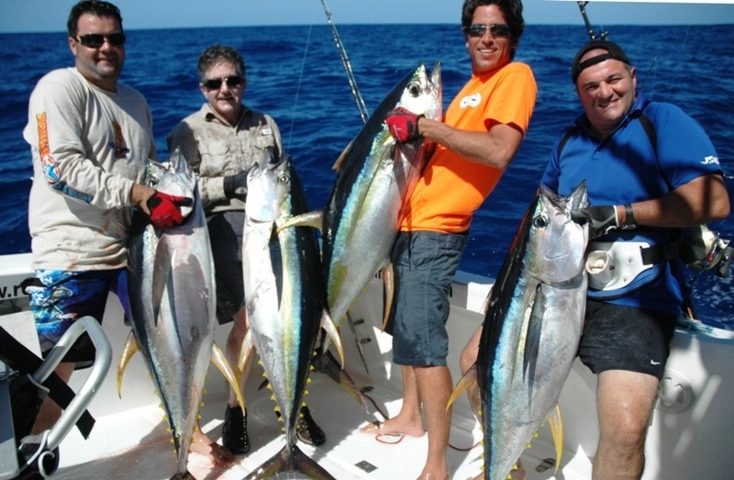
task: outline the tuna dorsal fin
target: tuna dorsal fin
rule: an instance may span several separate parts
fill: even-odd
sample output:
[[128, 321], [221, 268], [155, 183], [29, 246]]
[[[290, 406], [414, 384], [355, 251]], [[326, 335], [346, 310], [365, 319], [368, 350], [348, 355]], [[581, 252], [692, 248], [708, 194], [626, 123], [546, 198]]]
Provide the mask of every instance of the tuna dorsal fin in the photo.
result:
[[344, 149], [335, 162], [332, 167], [332, 170], [339, 172], [341, 169], [345, 161], [352, 149], [355, 139], [352, 139], [348, 145]]
[[339, 333], [330, 316], [325, 309], [322, 313], [320, 324], [335, 346], [338, 354], [340, 366], [343, 370], [345, 362], [345, 357], [343, 345]]
[[240, 378], [235, 374], [221, 349], [216, 344], [212, 344], [212, 362], [222, 374], [229, 384], [231, 389], [235, 394], [239, 405], [244, 413], [245, 410], [245, 401], [244, 396], [240, 387]]
[[559, 470], [561, 464], [563, 452], [563, 446], [564, 436], [562, 419], [560, 406], [557, 402], [554, 408], [553, 408], [547, 417], [548, 425], [551, 432], [556, 454], [555, 471]]
[[447, 402], [446, 408], [448, 409], [458, 398], [462, 394], [466, 391], [469, 396], [470, 388], [477, 388], [477, 369], [475, 364], [465, 373], [454, 388]]
[[395, 291], [394, 286], [394, 268], [392, 263], [388, 262], [386, 266], [381, 271], [381, 275], [383, 282], [383, 317], [382, 330], [385, 331], [388, 325]]
[[249, 367], [254, 357], [252, 354], [255, 350], [253, 333], [252, 335], [251, 330], [252, 329], [248, 329], [242, 344], [239, 355], [237, 363], [237, 369], [239, 374], [241, 375], [245, 372], [249, 371]]
[[127, 366], [130, 360], [131, 360], [135, 353], [139, 351], [138, 345], [132, 330], [129, 333], [126, 341], [118, 364], [116, 381], [117, 385], [118, 397], [121, 397], [122, 379]]

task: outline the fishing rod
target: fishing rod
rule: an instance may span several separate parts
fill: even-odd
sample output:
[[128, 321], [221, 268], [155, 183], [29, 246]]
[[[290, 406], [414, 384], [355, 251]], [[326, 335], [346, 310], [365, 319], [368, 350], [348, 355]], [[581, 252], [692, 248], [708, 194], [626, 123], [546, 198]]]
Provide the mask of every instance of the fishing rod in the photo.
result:
[[587, 33], [589, 34], [590, 40], [605, 40], [607, 36], [608, 32], [604, 30], [601, 31], [598, 36], [595, 33], [586, 13], [586, 5], [590, 2], [586, 1], [576, 1], [587, 29]]
[[353, 74], [352, 68], [347, 54], [335, 25], [333, 22], [331, 13], [326, 5], [325, 0], [321, 0], [321, 3], [333, 36], [336, 45], [339, 51], [343, 66], [346, 72], [349, 84], [358, 107], [362, 121], [366, 123], [368, 119], [367, 110]]

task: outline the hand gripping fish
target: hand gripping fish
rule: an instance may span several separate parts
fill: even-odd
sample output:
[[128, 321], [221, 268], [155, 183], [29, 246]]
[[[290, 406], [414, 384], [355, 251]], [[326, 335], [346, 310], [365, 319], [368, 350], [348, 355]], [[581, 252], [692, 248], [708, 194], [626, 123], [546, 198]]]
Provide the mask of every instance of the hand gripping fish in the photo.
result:
[[[557, 456], [556, 469], [560, 464], [562, 449], [562, 428], [558, 411], [550, 417], [576, 356], [585, 314], [587, 283], [584, 261], [588, 238], [588, 225], [581, 226], [571, 220], [570, 210], [588, 205], [585, 183], [581, 184], [569, 197], [562, 198], [542, 188], [522, 219], [489, 297], [488, 308], [484, 319], [475, 373], [481, 399], [481, 418], [484, 436], [484, 479], [504, 480], [531, 439], [547, 416], [557, 423], [551, 424]], [[472, 374], [467, 374], [453, 394], [452, 399], [465, 387]]]
[[[398, 145], [389, 132], [385, 122], [386, 115], [396, 107], [403, 107], [414, 113], [440, 121], [442, 117], [442, 90], [440, 65], [436, 65], [429, 75], [424, 65], [420, 65], [397, 84], [381, 103], [358, 134], [343, 152], [334, 167], [338, 173], [327, 205], [324, 210], [297, 217], [283, 224], [281, 228], [297, 224], [309, 224], [322, 229], [324, 279], [326, 283], [328, 308], [332, 319], [338, 325], [362, 290], [378, 271], [389, 263], [389, 256], [398, 232], [400, 212], [404, 201], [409, 196], [418, 180], [430, 153], [428, 146], [422, 139]], [[390, 306], [392, 295], [391, 276], [388, 272], [387, 298], [386, 305]]]
[[301, 472], [312, 478], [332, 479], [331, 475], [296, 446], [296, 425], [311, 366], [311, 362], [320, 325], [334, 338], [343, 358], [343, 353], [335, 328], [325, 310], [325, 291], [321, 274], [321, 260], [315, 228], [297, 227], [282, 230], [274, 236], [276, 223], [307, 210], [305, 196], [296, 172], [287, 157], [279, 159], [264, 154], [263, 159], [248, 172], [248, 189], [243, 247], [243, 271], [245, 286], [245, 300], [250, 326], [240, 354], [239, 371], [246, 371], [252, 342], [258, 353], [284, 423], [286, 444], [283, 449], [249, 475], [248, 479], [268, 478], [279, 472]]
[[[163, 407], [168, 420], [177, 457], [177, 473], [171, 478], [182, 478], [187, 470], [187, 459], [197, 419], [208, 366], [212, 359], [236, 392], [237, 381], [221, 350], [214, 343], [214, 331], [217, 324], [215, 313], [216, 302], [213, 263], [207, 227], [193, 171], [177, 149], [166, 164], [149, 164], [147, 180], [162, 192], [195, 199], [190, 211], [182, 211], [187, 218], [182, 225], [166, 229], [157, 229], [146, 221], [133, 233], [129, 247], [129, 291], [132, 333], [128, 340], [119, 363], [117, 380], [119, 393], [125, 367], [138, 348], [143, 354], [148, 369], [161, 397]], [[238, 400], [244, 409], [244, 401], [240, 394]]]

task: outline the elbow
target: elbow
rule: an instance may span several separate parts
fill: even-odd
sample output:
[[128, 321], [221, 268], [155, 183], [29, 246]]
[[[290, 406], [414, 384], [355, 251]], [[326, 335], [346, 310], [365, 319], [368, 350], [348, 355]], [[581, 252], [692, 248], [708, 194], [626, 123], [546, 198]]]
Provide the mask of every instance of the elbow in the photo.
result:
[[706, 222], [717, 221], [725, 219], [729, 216], [731, 208], [728, 192], [722, 175], [712, 175], [705, 178], [706, 182], [704, 191], [708, 200], [702, 201], [702, 216]]

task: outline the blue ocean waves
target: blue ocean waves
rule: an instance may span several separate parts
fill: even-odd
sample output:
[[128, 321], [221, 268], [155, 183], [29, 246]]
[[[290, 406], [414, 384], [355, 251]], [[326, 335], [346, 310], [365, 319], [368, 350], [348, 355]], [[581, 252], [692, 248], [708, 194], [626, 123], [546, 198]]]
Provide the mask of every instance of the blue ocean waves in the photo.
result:
[[[245, 104], [271, 114], [278, 122], [286, 147], [296, 163], [312, 208], [325, 206], [334, 180], [333, 162], [363, 125], [330, 30], [326, 25], [310, 26], [129, 30], [123, 81], [143, 92], [151, 107], [159, 156], [166, 159], [165, 137], [180, 119], [200, 108], [204, 100], [198, 87], [197, 59], [202, 50], [213, 43], [232, 45], [241, 51], [249, 67]], [[476, 215], [461, 270], [491, 277], [496, 276], [520, 217], [534, 195], [552, 145], [580, 111], [570, 76], [570, 62], [579, 46], [588, 39], [584, 27], [528, 25], [515, 59], [531, 64], [539, 86], [537, 107], [525, 142], [497, 188]], [[731, 195], [734, 172], [734, 117], [730, 114], [734, 79], [730, 76], [734, 68], [734, 25], [710, 26], [605, 26], [610, 38], [622, 44], [638, 70], [639, 86], [651, 98], [678, 104], [702, 124], [716, 145]], [[27, 118], [27, 100], [37, 80], [50, 69], [73, 65], [64, 32], [27, 34], [0, 34], [0, 126], [0, 194], [5, 212], [0, 223], [3, 238], [0, 254], [30, 251], [30, 239], [27, 227], [27, 201], [32, 171], [28, 146], [21, 137]], [[447, 25], [343, 25], [338, 27], [366, 107], [371, 113], [393, 86], [419, 63], [442, 63], [445, 106], [468, 78], [470, 64], [459, 25]], [[705, 274], [693, 281], [693, 295], [701, 318], [714, 325], [734, 327], [734, 280]], [[727, 238], [734, 238], [734, 222], [730, 219], [714, 226]]]

